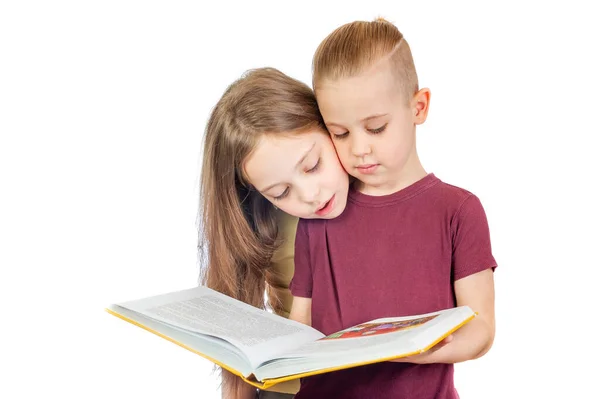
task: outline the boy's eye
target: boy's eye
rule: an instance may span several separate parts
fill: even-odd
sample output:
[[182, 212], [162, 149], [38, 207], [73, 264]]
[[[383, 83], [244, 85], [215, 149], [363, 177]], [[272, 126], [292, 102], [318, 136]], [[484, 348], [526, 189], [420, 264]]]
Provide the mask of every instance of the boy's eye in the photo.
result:
[[382, 132], [386, 129], [387, 125], [387, 123], [382, 126], [378, 128], [374, 129], [367, 129], [370, 133], [377, 134]]
[[349, 132], [347, 130], [345, 133], [337, 134], [333, 134], [333, 137], [336, 139], [342, 139], [348, 136]]
[[273, 198], [277, 201], [284, 199], [289, 193], [289, 187], [287, 187], [284, 191], [283, 193], [278, 196], [274, 197]]
[[320, 165], [321, 158], [319, 158], [316, 163], [313, 167], [305, 171], [307, 172], [304, 173], [311, 173], [317, 171]]

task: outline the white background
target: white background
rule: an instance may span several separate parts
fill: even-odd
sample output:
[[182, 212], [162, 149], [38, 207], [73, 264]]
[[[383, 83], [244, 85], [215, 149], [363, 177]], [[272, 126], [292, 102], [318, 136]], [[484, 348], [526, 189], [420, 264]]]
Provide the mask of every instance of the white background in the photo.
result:
[[494, 347], [484, 358], [456, 366], [456, 383], [462, 398], [597, 397], [597, 334], [588, 326], [597, 314], [599, 257], [598, 134], [599, 77], [597, 13], [583, 2], [451, 2], [393, 1], [293, 2], [251, 2], [107, 1], [2, 2], [0, 8], [0, 289], [2, 314], [0, 334], [1, 398], [47, 397], [76, 398], [218, 398], [217, 381], [209, 361], [109, 315], [103, 309], [108, 304], [197, 285], [196, 217], [203, 128], [210, 110], [229, 83], [251, 67], [272, 66], [309, 83], [311, 55], [325, 35], [344, 22], [383, 16], [396, 23], [412, 46], [421, 85], [433, 90], [429, 121], [418, 129], [418, 148], [425, 168], [447, 182], [467, 188], [480, 196], [488, 215], [497, 269], [497, 335]]

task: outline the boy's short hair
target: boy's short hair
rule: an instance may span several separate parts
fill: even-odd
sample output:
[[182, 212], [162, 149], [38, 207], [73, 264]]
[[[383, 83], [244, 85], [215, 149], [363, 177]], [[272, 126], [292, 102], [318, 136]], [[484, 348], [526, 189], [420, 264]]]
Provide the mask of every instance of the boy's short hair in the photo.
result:
[[313, 59], [313, 89], [317, 92], [319, 84], [325, 80], [335, 80], [355, 76], [383, 59], [388, 58], [393, 71], [401, 90], [405, 93], [408, 101], [418, 90], [418, 80], [410, 47], [397, 27], [383, 18], [378, 18], [372, 22], [357, 21], [346, 24], [336, 29], [323, 40], [315, 52]]

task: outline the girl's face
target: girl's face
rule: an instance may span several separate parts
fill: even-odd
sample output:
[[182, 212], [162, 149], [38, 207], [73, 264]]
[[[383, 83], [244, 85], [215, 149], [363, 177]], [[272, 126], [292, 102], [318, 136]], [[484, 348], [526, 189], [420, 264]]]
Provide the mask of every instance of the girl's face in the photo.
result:
[[303, 133], [277, 134], [263, 135], [257, 146], [244, 163], [244, 171], [250, 183], [266, 198], [278, 208], [291, 215], [306, 219], [322, 218], [331, 219], [340, 215], [345, 208], [348, 194], [349, 178], [340, 163], [330, 138], [326, 133], [320, 130], [313, 130]]

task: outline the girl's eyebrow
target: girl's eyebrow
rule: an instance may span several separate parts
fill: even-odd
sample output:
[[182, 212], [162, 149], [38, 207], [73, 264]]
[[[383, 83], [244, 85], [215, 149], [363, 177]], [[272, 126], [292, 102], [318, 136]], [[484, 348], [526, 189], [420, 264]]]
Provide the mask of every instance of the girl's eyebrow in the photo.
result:
[[297, 163], [295, 167], [296, 168], [297, 168], [303, 163], [315, 146], [316, 144], [316, 140], [307, 151], [306, 151], [302, 157]]

